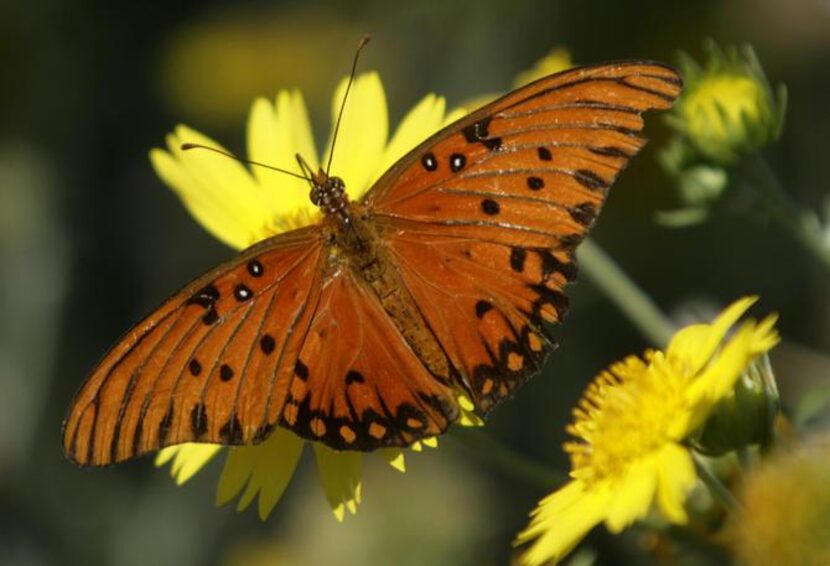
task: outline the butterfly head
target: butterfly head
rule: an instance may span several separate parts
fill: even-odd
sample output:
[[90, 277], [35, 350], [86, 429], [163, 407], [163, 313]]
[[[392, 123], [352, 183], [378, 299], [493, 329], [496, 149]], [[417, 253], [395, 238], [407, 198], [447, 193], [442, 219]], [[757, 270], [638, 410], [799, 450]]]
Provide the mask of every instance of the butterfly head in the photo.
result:
[[345, 191], [345, 185], [342, 179], [338, 177], [326, 175], [322, 170], [312, 177], [312, 187], [309, 196], [312, 203], [320, 208], [327, 214], [334, 214], [346, 208], [348, 201]]

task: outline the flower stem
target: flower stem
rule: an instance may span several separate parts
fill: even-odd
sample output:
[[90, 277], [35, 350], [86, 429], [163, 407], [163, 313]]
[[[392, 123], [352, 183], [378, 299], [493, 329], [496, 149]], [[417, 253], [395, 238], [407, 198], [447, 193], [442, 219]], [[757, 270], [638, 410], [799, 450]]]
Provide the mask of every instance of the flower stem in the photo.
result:
[[635, 284], [633, 280], [595, 243], [590, 239], [585, 239], [578, 249], [578, 258], [581, 271], [620, 309], [647, 339], [657, 346], [665, 346], [671, 337], [674, 329], [670, 320], [655, 304], [647, 294]]
[[462, 428], [456, 428], [453, 435], [447, 438], [457, 441], [477, 457], [487, 461], [490, 465], [511, 476], [525, 483], [544, 489], [550, 489], [566, 480], [567, 476], [562, 472], [547, 467], [522, 455], [489, 435], [479, 430]]
[[743, 507], [729, 490], [711, 470], [705, 465], [697, 454], [692, 453], [694, 464], [698, 475], [707, 487], [714, 498], [718, 500], [727, 511], [732, 514], [740, 514], [744, 512]]
[[791, 200], [786, 191], [766, 160], [759, 153], [755, 153], [746, 158], [746, 175], [761, 198], [762, 205], [771, 218], [810, 253], [829, 276], [830, 274], [830, 236], [825, 236], [820, 223], [816, 217], [808, 214], [803, 211]]

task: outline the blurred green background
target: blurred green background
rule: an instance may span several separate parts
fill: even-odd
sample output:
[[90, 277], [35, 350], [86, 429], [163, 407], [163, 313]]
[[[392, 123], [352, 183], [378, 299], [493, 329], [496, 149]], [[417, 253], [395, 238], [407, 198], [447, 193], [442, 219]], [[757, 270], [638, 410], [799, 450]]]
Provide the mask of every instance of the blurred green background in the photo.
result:
[[[544, 491], [500, 472], [450, 434], [437, 450], [409, 457], [406, 475], [396, 473], [378, 459], [366, 459], [363, 504], [343, 525], [334, 522], [307, 457], [269, 521], [213, 504], [219, 461], [180, 489], [147, 458], [108, 469], [78, 469], [63, 458], [59, 440], [61, 421], [71, 396], [95, 362], [123, 331], [185, 282], [233, 254], [198, 226], [151, 170], [147, 154], [177, 122], [185, 122], [244, 154], [244, 121], [252, 98], [299, 86], [306, 96], [319, 139], [325, 139], [332, 88], [347, 71], [355, 41], [366, 31], [374, 36], [360, 67], [382, 73], [393, 124], [428, 91], [447, 96], [450, 106], [481, 93], [507, 90], [515, 75], [556, 46], [567, 47], [578, 64], [633, 57], [673, 61], [678, 48], [699, 55], [702, 38], [754, 45], [772, 83], [786, 82], [791, 96], [784, 136], [767, 154], [794, 200], [819, 209], [828, 193], [827, 158], [830, 136], [830, 2], [824, 0], [632, 1], [423, 1], [403, 4], [376, 0], [338, 2], [177, 0], [160, 3], [29, 1], [0, 3], [0, 454], [0, 564], [200, 564], [506, 564], [511, 558], [510, 542]], [[683, 321], [751, 292], [762, 295], [760, 311], [780, 311], [784, 343], [773, 356], [785, 404], [793, 407], [806, 387], [830, 374], [830, 305], [827, 279], [780, 230], [725, 211], [700, 227], [672, 231], [654, 223], [654, 211], [673, 206], [672, 182], [658, 169], [654, 155], [667, 133], [657, 116], [648, 118], [651, 144], [618, 181], [594, 236], [661, 306]], [[485, 432], [533, 459], [565, 469], [560, 446], [571, 407], [589, 379], [611, 361], [648, 346], [633, 327], [585, 280], [571, 287], [572, 309], [566, 325], [554, 331], [561, 345], [544, 372], [492, 415]], [[649, 562], [635, 534], [614, 538], [601, 531], [588, 538], [605, 564]]]

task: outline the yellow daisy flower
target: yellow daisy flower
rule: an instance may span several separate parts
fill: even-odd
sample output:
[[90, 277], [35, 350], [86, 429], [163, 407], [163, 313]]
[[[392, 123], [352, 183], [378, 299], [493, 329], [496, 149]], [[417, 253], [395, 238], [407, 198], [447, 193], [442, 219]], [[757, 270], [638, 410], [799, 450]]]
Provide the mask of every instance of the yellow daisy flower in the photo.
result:
[[685, 498], [697, 479], [691, 454], [684, 441], [702, 425], [715, 404], [730, 395], [738, 378], [756, 357], [772, 348], [778, 341], [772, 314], [761, 322], [745, 321], [728, 340], [726, 334], [756, 299], [743, 298], [730, 305], [710, 324], [693, 325], [676, 332], [665, 351], [647, 351], [643, 359], [631, 356], [613, 365], [590, 384], [574, 413], [574, 422], [566, 429], [576, 439], [564, 444], [572, 462], [571, 481], [562, 488], [543, 499], [532, 513], [529, 526], [517, 536], [516, 545], [533, 541], [520, 560], [529, 566], [560, 558], [568, 552], [598, 523], [603, 522], [611, 532], [617, 533], [655, 508], [668, 521], [681, 524], [688, 520], [684, 507]]
[[[181, 124], [167, 138], [167, 150], [152, 149], [150, 159], [160, 178], [177, 193], [189, 211], [204, 228], [237, 251], [278, 233], [318, 221], [320, 210], [309, 201], [307, 182], [262, 167], [248, 168], [236, 161], [205, 151], [183, 151], [182, 143], [196, 143], [224, 150], [220, 144]], [[389, 140], [386, 98], [377, 73], [367, 73], [355, 78], [340, 127], [336, 150], [330, 171], [343, 179], [351, 200], [359, 199], [386, 169], [426, 137], [466, 113], [461, 109], [446, 113], [444, 98], [428, 94], [408, 113]], [[263, 520], [270, 514], [291, 478], [306, 442], [291, 432], [277, 428], [261, 445], [229, 448], [217, 492], [217, 504], [224, 504], [240, 494], [237, 509], [243, 510], [258, 496], [259, 515]], [[249, 159], [301, 173], [294, 156], [298, 153], [316, 170], [319, 162], [308, 114], [300, 91], [280, 91], [273, 102], [260, 97], [253, 103], [248, 122], [247, 143]], [[342, 521], [347, 510], [354, 514], [361, 499], [361, 453], [335, 451], [313, 442], [316, 463], [323, 490], [337, 520]], [[186, 444], [163, 449], [155, 459], [158, 467], [171, 462], [171, 474], [179, 485], [187, 481], [224, 448], [216, 445]], [[458, 395], [462, 411], [461, 424], [469, 427], [482, 424], [468, 398]], [[390, 449], [378, 451], [399, 472], [406, 469], [402, 450]], [[342, 80], [331, 101], [335, 120], [346, 89], [347, 79]], [[434, 437], [409, 447], [418, 452], [424, 446], [437, 447]], [[331, 138], [323, 162], [328, 159]]]

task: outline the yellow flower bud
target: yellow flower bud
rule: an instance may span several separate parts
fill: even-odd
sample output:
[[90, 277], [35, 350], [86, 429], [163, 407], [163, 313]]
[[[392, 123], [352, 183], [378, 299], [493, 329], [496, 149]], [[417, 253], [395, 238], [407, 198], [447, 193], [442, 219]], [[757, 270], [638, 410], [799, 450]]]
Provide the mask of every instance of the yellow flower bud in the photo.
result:
[[746, 46], [740, 51], [732, 47], [723, 52], [713, 41], [706, 44], [708, 55], [706, 66], [702, 68], [688, 56], [684, 56], [681, 66], [686, 83], [685, 93], [679, 100], [669, 122], [702, 159], [728, 165], [742, 155], [755, 150], [778, 138], [783, 122], [786, 93], [782, 86], [775, 96], [751, 47]]

